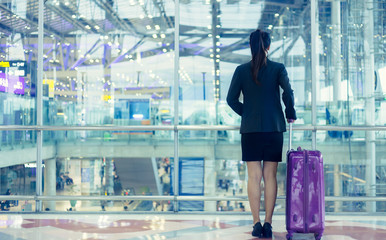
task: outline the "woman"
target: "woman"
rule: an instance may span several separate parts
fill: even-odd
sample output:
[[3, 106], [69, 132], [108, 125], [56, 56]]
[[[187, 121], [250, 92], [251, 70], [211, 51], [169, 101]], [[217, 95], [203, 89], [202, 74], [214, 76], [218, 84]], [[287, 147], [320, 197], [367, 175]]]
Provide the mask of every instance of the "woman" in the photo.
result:
[[[277, 181], [276, 177], [278, 162], [282, 161], [283, 134], [286, 130], [286, 125], [280, 99], [280, 86], [283, 90], [282, 98], [285, 106], [285, 114], [288, 122], [294, 122], [296, 115], [294, 107], [294, 97], [284, 64], [271, 61], [267, 57], [270, 46], [270, 37], [268, 33], [258, 29], [250, 34], [250, 45], [252, 56], [252, 60], [237, 67], [234, 73], [230, 86], [227, 98], [228, 104], [235, 112], [241, 116], [241, 125], [240, 130], [241, 136], [242, 160], [247, 163], [248, 177], [248, 196], [254, 224], [251, 236], [270, 238], [272, 237], [272, 217], [277, 194]], [[260, 187], [262, 177], [264, 181], [265, 217], [265, 224], [261, 226], [259, 213], [260, 207], [261, 190]], [[243, 102], [239, 102], [239, 98], [241, 93], [243, 94]], [[263, 160], [263, 166], [260, 164]]]

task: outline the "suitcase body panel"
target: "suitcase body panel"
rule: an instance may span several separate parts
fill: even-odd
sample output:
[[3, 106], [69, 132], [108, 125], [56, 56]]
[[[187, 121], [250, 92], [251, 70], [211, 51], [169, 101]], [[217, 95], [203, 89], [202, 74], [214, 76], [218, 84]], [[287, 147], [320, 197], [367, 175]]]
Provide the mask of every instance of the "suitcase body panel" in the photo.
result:
[[325, 206], [324, 197], [324, 183], [323, 160], [321, 153], [318, 151], [292, 150], [287, 153], [287, 186], [286, 209], [286, 226], [288, 233], [287, 238], [291, 238], [293, 233], [314, 233], [317, 239], [320, 239], [324, 230]]

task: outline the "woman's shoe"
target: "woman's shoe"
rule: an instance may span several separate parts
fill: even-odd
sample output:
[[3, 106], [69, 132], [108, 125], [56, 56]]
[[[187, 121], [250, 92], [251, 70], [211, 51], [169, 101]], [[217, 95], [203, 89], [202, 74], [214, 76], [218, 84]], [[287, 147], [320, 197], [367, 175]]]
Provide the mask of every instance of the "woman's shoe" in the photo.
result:
[[261, 223], [259, 222], [257, 222], [253, 227], [252, 236], [261, 238], [262, 236], [263, 228]]
[[263, 238], [272, 238], [272, 227], [270, 223], [266, 222], [265, 221], [263, 228], [262, 234]]

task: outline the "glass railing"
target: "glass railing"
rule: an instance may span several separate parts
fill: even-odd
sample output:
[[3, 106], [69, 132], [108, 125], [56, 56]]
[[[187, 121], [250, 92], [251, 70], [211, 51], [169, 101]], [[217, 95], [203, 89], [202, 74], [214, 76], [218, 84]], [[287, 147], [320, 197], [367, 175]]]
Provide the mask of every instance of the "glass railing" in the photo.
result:
[[[1, 193], [2, 209], [13, 212], [32, 211], [126, 211], [130, 212], [151, 211], [245, 212], [249, 210], [246, 187], [246, 166], [241, 160], [240, 135], [236, 126], [179, 126], [103, 126], [67, 127], [7, 126], [7, 134], [11, 134], [42, 131], [46, 139], [42, 146], [42, 177], [43, 195], [36, 195], [37, 175], [37, 145], [32, 145], [28, 148], [26, 143], [12, 149], [2, 149], [1, 182]], [[345, 126], [344, 127], [295, 125], [293, 135], [293, 147], [301, 146], [306, 149], [312, 149], [312, 132], [316, 131], [317, 148], [322, 152], [324, 159], [325, 174], [326, 212], [366, 212], [370, 211], [385, 212], [386, 190], [385, 167], [382, 163], [382, 158], [386, 153], [385, 127]], [[287, 140], [284, 141], [282, 161], [278, 169], [278, 199], [275, 207], [277, 212], [284, 212], [285, 200], [285, 185]], [[367, 144], [365, 136], [368, 131], [375, 131], [375, 165], [370, 164]], [[43, 202], [42, 208], [37, 210], [35, 205]], [[343, 132], [338, 139], [336, 132]], [[288, 140], [288, 131], [283, 137]], [[178, 157], [178, 164], [173, 160]], [[5, 127], [0, 127], [4, 131]]]

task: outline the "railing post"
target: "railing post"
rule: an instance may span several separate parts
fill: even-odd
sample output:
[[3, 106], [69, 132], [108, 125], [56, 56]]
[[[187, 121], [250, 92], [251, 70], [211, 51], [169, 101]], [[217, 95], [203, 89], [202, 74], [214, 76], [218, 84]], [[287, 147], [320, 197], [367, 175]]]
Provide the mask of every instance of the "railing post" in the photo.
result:
[[[37, 126], [43, 126], [42, 103], [42, 88], [43, 66], [43, 50], [44, 28], [43, 30], [44, 24], [44, 0], [39, 0], [38, 21], [38, 67], [37, 71], [36, 94], [36, 100], [37, 122]], [[41, 196], [42, 194], [42, 150], [43, 136], [41, 130], [37, 130], [37, 142], [36, 147], [37, 147], [36, 170], [36, 196]], [[36, 203], [36, 207], [35, 212], [42, 212], [42, 201], [37, 199]]]
[[[318, 27], [317, 11], [318, 1], [316, 0], [311, 0], [311, 14], [310, 12], [311, 20], [311, 70], [312, 92], [312, 126], [316, 127], [317, 117], [317, 90], [318, 92], [317, 85], [319, 80], [318, 78], [319, 60], [317, 50], [317, 38], [319, 34]], [[316, 150], [316, 131], [315, 128], [312, 132], [312, 149]]]
[[178, 136], [179, 134], [177, 126], [179, 125], [179, 67], [179, 31], [180, 21], [179, 0], [175, 0], [175, 21], [174, 28], [175, 26], [174, 45], [174, 177], [173, 182], [174, 204], [174, 212], [178, 212], [178, 204], [177, 197], [179, 194], [179, 177], [178, 179], [179, 173], [179, 153], [178, 148], [179, 144], [179, 140]]

